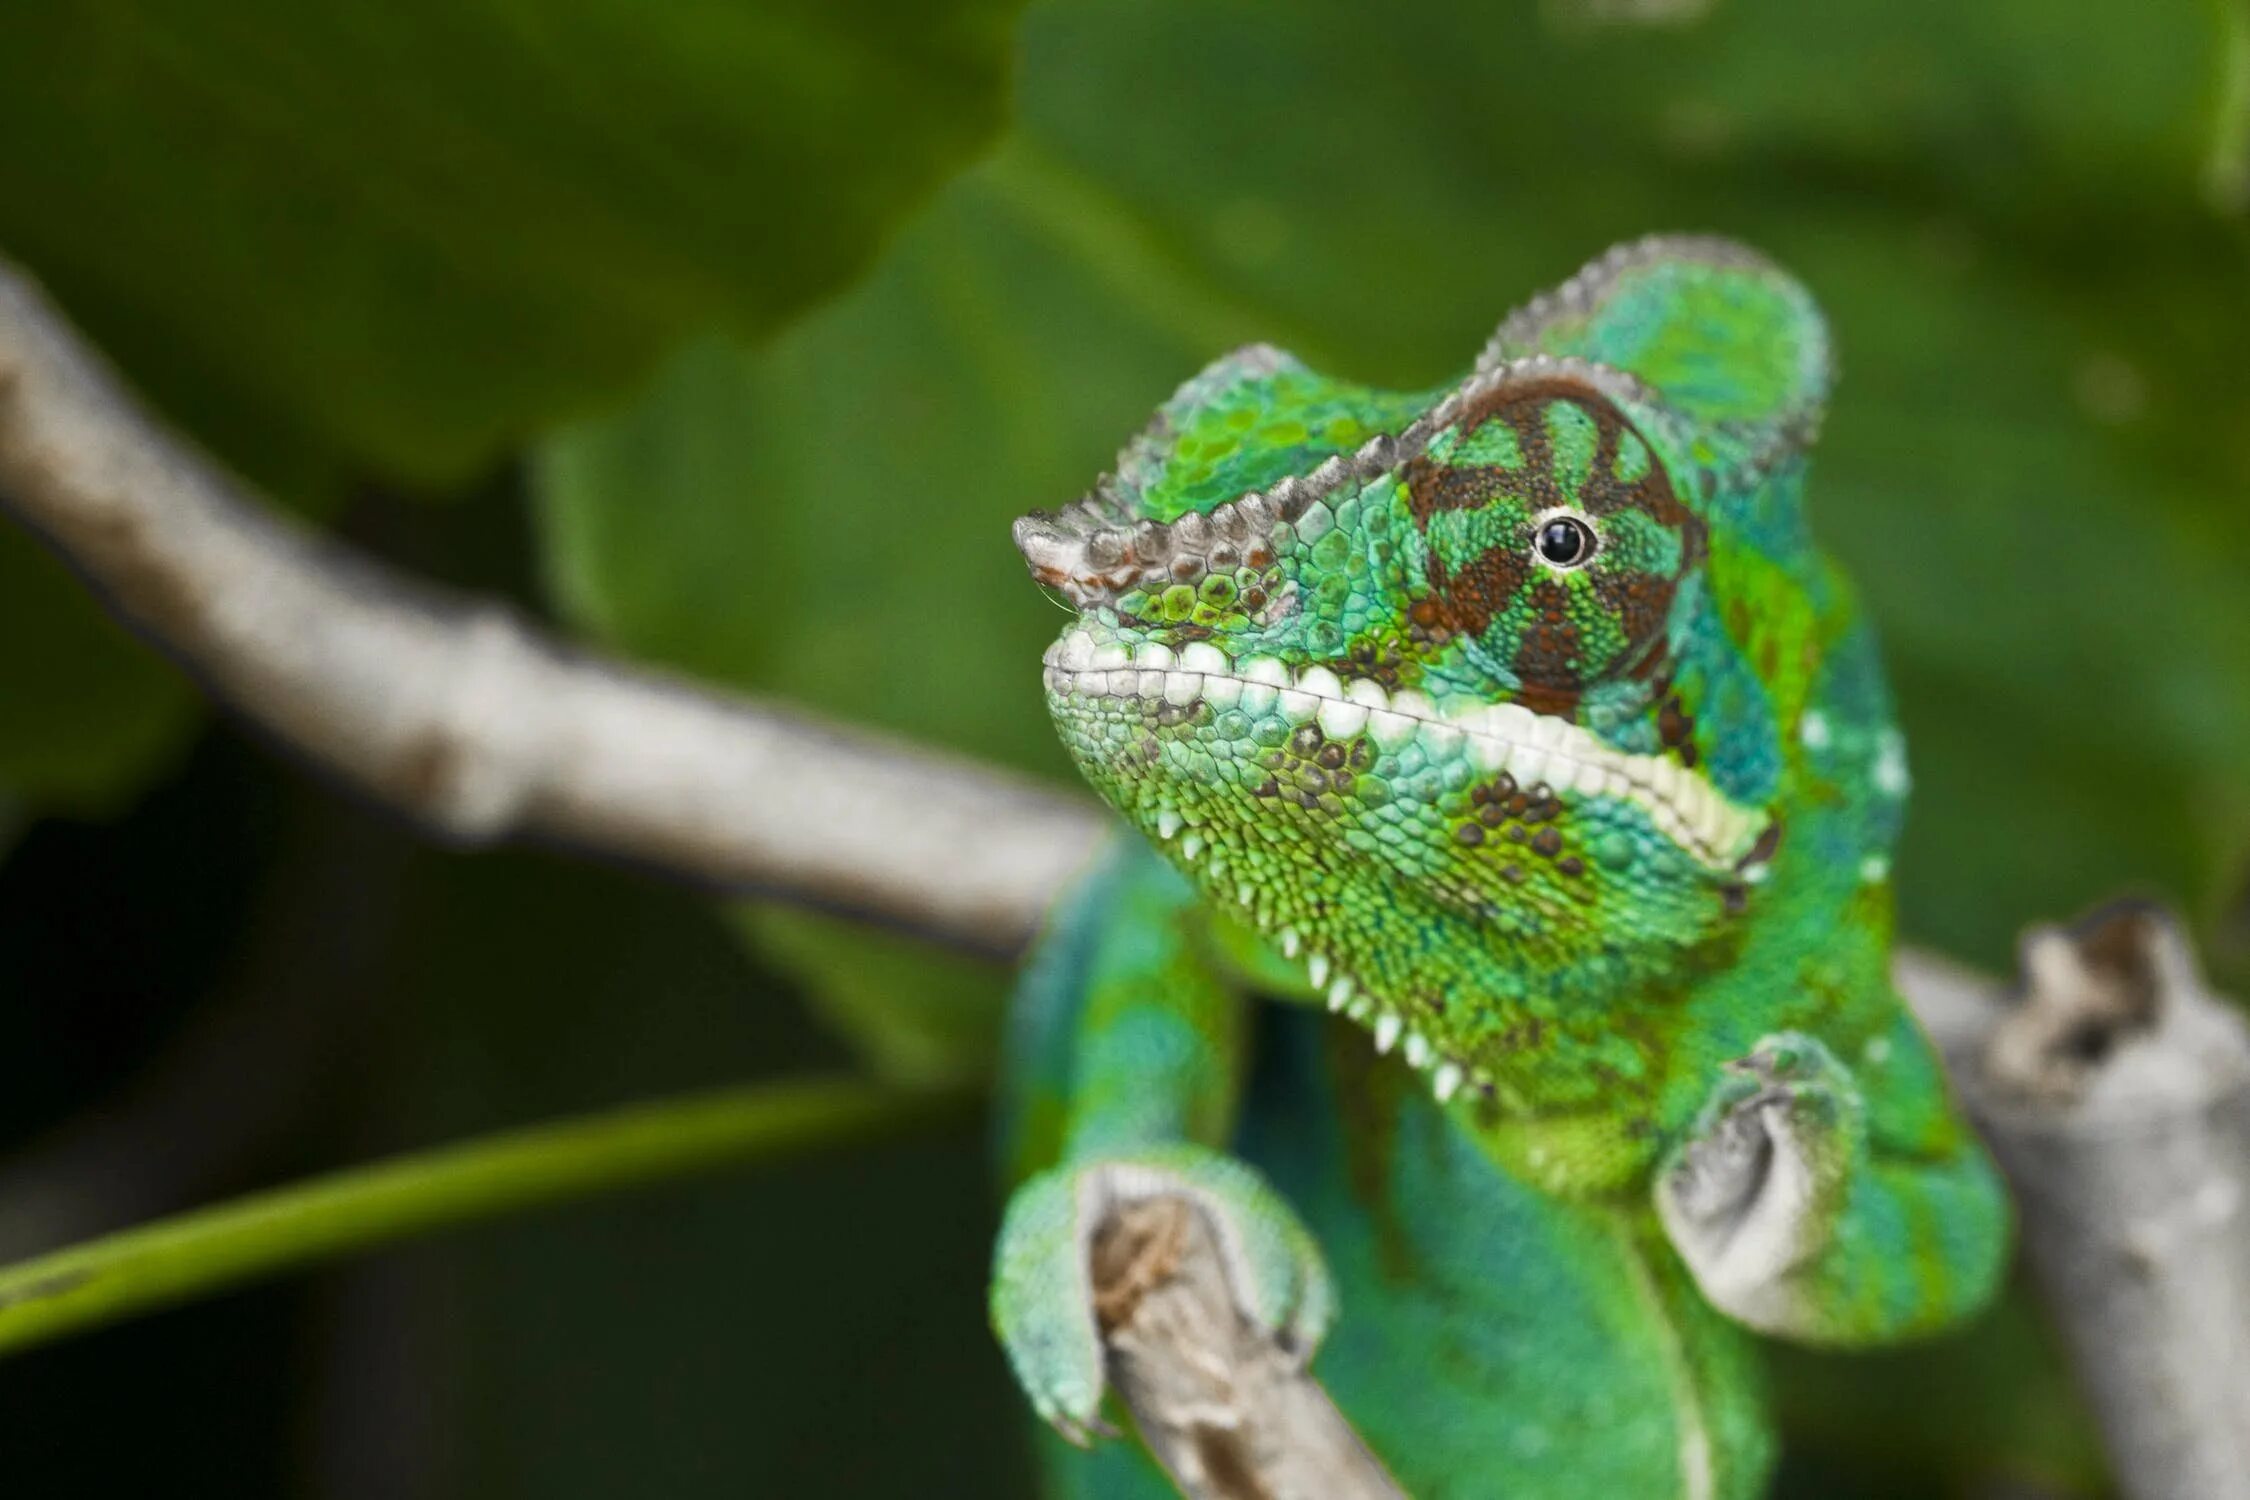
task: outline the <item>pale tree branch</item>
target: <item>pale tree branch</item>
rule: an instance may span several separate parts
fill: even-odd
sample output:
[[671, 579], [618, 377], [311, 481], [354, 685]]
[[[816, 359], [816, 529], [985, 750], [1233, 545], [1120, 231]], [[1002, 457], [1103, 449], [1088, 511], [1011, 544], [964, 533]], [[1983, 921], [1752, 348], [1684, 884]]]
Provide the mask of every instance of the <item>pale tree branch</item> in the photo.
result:
[[1908, 986], [1919, 1007], [1966, 1021], [1935, 1024], [1957, 1086], [2010, 1180], [2030, 1263], [2102, 1430], [2119, 1483], [2130, 1500], [2250, 1500], [2250, 1226], [2243, 1211], [2250, 1180], [2250, 1040], [2238, 1009], [2209, 992], [2179, 925], [2158, 907], [2129, 902], [2104, 908], [2070, 927], [2036, 927], [2022, 941], [2022, 979], [2011, 1004], [1987, 1005], [1978, 1025], [1975, 984], [1921, 961], [1922, 983]]
[[26, 277], [0, 263], [0, 495], [142, 635], [203, 681], [215, 696], [328, 772], [455, 841], [539, 835], [731, 888], [775, 887], [830, 907], [902, 917], [952, 940], [1002, 952], [1020, 946], [1046, 897], [1082, 863], [1102, 825], [1087, 804], [1000, 772], [572, 652], [541, 637], [503, 608], [422, 587], [295, 529], [138, 408]]
[[[1034, 931], [1047, 901], [1103, 836], [1094, 806], [996, 771], [584, 656], [547, 641], [501, 609], [426, 589], [293, 529], [141, 412], [28, 281], [0, 265], [0, 501], [48, 541], [119, 614], [240, 713], [318, 766], [453, 840], [547, 837], [683, 878], [863, 912], [953, 942], [1009, 953]], [[1922, 955], [1901, 958], [1900, 985], [1947, 1054], [1953, 1077], [2012, 1179], [2034, 1265], [2073, 1347], [2127, 1492], [2135, 1500], [2250, 1498], [2250, 1240], [2240, 1222], [2243, 1174], [2250, 1157], [2250, 1050], [2234, 1017], [2207, 997], [2171, 924], [2144, 911], [2030, 939], [2020, 1005], [1999, 986]], [[1112, 1226], [1109, 1271], [1111, 1374], [1140, 1426], [1194, 1500], [1309, 1494], [1388, 1497], [1397, 1490], [1289, 1354], [1232, 1321], [1222, 1267], [1191, 1214]]]

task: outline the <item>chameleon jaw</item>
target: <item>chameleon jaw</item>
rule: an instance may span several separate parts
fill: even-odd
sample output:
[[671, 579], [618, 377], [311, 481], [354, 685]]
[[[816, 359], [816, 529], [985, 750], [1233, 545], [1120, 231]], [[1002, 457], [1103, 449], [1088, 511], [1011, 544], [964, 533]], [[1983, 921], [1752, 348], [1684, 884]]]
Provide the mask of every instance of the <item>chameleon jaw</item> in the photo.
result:
[[1557, 795], [1612, 796], [1638, 807], [1665, 837], [1714, 873], [1736, 872], [1753, 883], [1764, 873], [1752, 858], [1768, 823], [1764, 813], [1732, 802], [1707, 780], [1669, 757], [1618, 750], [1570, 720], [1534, 712], [1516, 703], [1488, 703], [1441, 709], [1416, 690], [1390, 691], [1366, 677], [1346, 683], [1318, 664], [1295, 671], [1272, 655], [1233, 660], [1211, 642], [1192, 642], [1177, 651], [1152, 641], [1129, 652], [1121, 643], [1102, 644], [1082, 625], [1067, 632], [1045, 653], [1045, 688], [1055, 701], [1111, 697], [1186, 708], [1198, 702], [1257, 715], [1273, 712], [1296, 724], [1317, 722], [1325, 735], [1340, 740], [1366, 733], [1382, 751], [1394, 750], [1417, 738], [1434, 754], [1463, 754], [1483, 773], [1506, 772], [1525, 788], [1542, 784]]

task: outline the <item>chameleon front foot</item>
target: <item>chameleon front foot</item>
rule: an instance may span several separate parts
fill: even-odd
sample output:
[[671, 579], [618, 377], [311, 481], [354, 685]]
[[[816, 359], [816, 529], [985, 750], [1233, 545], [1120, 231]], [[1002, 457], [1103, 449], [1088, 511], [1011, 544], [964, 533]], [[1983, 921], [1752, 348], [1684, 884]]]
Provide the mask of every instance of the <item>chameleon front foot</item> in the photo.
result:
[[996, 1252], [990, 1314], [1016, 1376], [1040, 1417], [1080, 1447], [1112, 1431], [1099, 1417], [1106, 1379], [1089, 1262], [1094, 1236], [1112, 1213], [1135, 1202], [1177, 1195], [1203, 1213], [1212, 1227], [1239, 1313], [1308, 1361], [1334, 1314], [1333, 1292], [1319, 1249], [1293, 1212], [1244, 1162], [1203, 1148], [1180, 1144], [1125, 1156], [1061, 1165], [1025, 1181], [1010, 1201]]
[[1692, 1134], [1657, 1178], [1656, 1205], [1666, 1231], [1710, 1302], [1761, 1332], [1794, 1332], [1801, 1293], [1797, 1275], [1829, 1247], [1852, 1173], [1864, 1152], [1860, 1104], [1848, 1074], [1821, 1043], [1799, 1033], [1769, 1036], [1747, 1057], [1731, 1062]]

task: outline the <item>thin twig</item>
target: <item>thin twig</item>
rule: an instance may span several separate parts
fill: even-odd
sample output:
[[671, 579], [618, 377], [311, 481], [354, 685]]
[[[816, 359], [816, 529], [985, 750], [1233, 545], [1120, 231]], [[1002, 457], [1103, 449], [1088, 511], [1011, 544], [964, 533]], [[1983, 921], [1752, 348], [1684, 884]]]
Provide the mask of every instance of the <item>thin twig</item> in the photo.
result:
[[966, 1101], [959, 1095], [913, 1091], [851, 1079], [816, 1079], [717, 1090], [504, 1133], [333, 1174], [181, 1215], [0, 1267], [0, 1355], [222, 1288], [422, 1233], [702, 1171], [844, 1146], [960, 1113]]

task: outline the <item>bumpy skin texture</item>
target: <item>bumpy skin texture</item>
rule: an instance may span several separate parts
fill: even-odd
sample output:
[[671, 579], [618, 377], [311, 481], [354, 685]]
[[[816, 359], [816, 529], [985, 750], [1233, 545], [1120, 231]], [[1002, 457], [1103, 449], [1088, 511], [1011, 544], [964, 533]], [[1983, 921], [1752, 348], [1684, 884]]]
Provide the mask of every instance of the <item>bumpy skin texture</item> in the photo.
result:
[[[1033, 1405], [1068, 1438], [1098, 1431], [1103, 1376], [1085, 1295], [1084, 1241], [1121, 1196], [1187, 1190], [1219, 1220], [1246, 1313], [1290, 1338], [1414, 1496], [1754, 1496], [1772, 1457], [1746, 1328], [1813, 1343], [1859, 1345], [1940, 1328], [1988, 1298], [2004, 1256], [2007, 1211], [1989, 1164], [1954, 1112], [1928, 1046], [1889, 988], [1889, 863], [1908, 778], [1871, 634], [1803, 524], [1804, 459], [1829, 383], [1827, 331], [1803, 288], [1757, 255], [1721, 241], [1664, 239], [1622, 247], [1506, 319], [1467, 380], [1431, 394], [1385, 394], [1321, 377], [1273, 349], [1240, 350], [1187, 383], [1087, 500], [1017, 524], [1032, 571], [1079, 612], [1046, 658], [1048, 705], [1086, 779], [1140, 832], [1060, 903], [1021, 987], [1006, 1100], [1010, 1169], [1020, 1182], [995, 1261], [994, 1320]], [[1166, 1487], [1128, 1443], [1050, 1453], [1056, 1495], [1161, 1496]], [[1250, 1009], [1250, 996], [1327, 1005]]]

